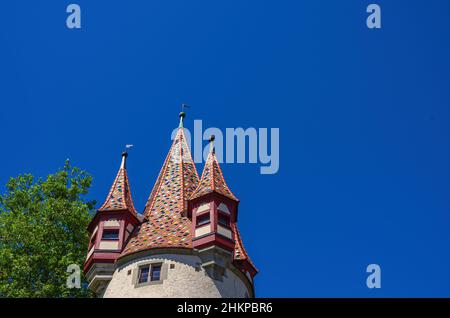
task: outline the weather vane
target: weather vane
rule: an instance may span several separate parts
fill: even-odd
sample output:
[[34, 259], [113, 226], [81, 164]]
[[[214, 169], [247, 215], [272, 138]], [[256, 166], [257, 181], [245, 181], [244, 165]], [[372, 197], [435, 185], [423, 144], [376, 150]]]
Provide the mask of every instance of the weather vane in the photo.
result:
[[190, 106], [184, 103], [182, 103], [181, 106], [181, 111], [184, 112], [185, 108], [190, 108]]

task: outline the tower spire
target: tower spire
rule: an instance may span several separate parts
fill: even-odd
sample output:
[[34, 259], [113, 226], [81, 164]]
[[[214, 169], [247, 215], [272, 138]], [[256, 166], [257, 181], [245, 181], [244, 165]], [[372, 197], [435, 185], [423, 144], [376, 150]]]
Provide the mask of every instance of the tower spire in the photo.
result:
[[[152, 191], [150, 195], [145, 208], [144, 215], [147, 216], [151, 213], [156, 212], [164, 206], [163, 202], [171, 201], [171, 206], [170, 211], [182, 214], [186, 208], [186, 202], [192, 194], [197, 186], [199, 179], [197, 171], [188, 146], [184, 132], [183, 121], [186, 113], [180, 112], [180, 125], [171, 147]], [[185, 108], [187, 106], [183, 104]]]
[[172, 145], [161, 169], [158, 177], [147, 201], [144, 212], [145, 220], [138, 231], [130, 240], [121, 255], [122, 258], [125, 255], [152, 248], [192, 248], [191, 227], [191, 223], [190, 219], [186, 217], [187, 211], [187, 201], [198, 185], [199, 177], [186, 140], [183, 125], [183, 120], [186, 113], [180, 112], [180, 124]]
[[218, 193], [224, 196], [237, 202], [239, 201], [229, 188], [224, 178], [219, 162], [215, 153], [215, 148], [214, 143], [215, 137], [213, 134], [210, 138], [210, 151], [208, 155], [202, 175], [198, 187], [190, 198], [190, 200], [197, 198], [209, 193], [214, 192]]
[[128, 210], [135, 215], [137, 213], [132, 199], [131, 191], [126, 168], [126, 160], [128, 156], [128, 152], [123, 152], [122, 157], [121, 164], [119, 170], [107, 196], [105, 201], [102, 206], [97, 210], [100, 212], [105, 211], [109, 211]]

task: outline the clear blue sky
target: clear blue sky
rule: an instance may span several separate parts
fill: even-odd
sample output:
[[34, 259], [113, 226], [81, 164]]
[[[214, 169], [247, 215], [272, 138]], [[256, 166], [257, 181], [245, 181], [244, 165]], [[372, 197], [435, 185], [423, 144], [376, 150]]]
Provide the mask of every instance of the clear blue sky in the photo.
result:
[[[128, 163], [135, 203], [142, 210], [170, 145], [170, 132], [177, 125], [179, 106], [182, 102], [191, 104], [185, 126], [191, 128], [193, 119], [202, 119], [205, 127], [280, 127], [280, 171], [277, 175], [261, 176], [257, 165], [241, 164], [222, 165], [231, 188], [241, 200], [239, 225], [248, 251], [261, 273], [256, 278], [256, 293], [260, 297], [281, 296], [369, 297], [390, 296], [450, 296], [450, 150], [449, 115], [450, 95], [450, 4], [449, 0], [405, 1], [311, 0], [299, 1], [161, 0], [155, 1], [14, 1], [2, 2], [0, 13], [0, 128], [1, 134], [0, 183], [4, 184], [9, 177], [28, 172], [41, 176], [55, 171], [69, 157], [73, 164], [88, 170], [95, 177], [91, 197], [99, 201], [104, 199], [118, 168], [123, 144], [134, 143]], [[68, 30], [65, 25], [65, 7], [72, 2], [78, 3], [82, 10], [82, 30]], [[370, 291], [365, 284], [365, 267], [373, 262], [382, 267], [382, 289]], [[367, 30], [365, 7], [372, 2], [381, 4], [383, 29]]]

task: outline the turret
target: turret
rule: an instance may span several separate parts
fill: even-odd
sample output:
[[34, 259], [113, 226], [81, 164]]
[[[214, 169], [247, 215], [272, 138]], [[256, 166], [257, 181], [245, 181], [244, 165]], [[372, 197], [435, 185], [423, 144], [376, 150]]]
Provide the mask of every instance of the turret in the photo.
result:
[[245, 250], [237, 228], [238, 208], [239, 201], [226, 184], [214, 150], [214, 137], [210, 142], [210, 152], [200, 181], [188, 144], [184, 127], [185, 112], [181, 112], [179, 126], [169, 151], [146, 203], [142, 216], [137, 214], [132, 203], [131, 194], [125, 165], [126, 153], [122, 159], [122, 164], [105, 202], [97, 212], [89, 228], [91, 235], [91, 242], [85, 266], [85, 272], [91, 288], [101, 297], [254, 297], [253, 277], [257, 271]]
[[[203, 263], [202, 265], [214, 279], [220, 280], [225, 270], [231, 262], [236, 261], [236, 250], [243, 250], [236, 223], [237, 222], [238, 208], [239, 201], [229, 188], [225, 180], [215, 153], [214, 142], [214, 136], [210, 137], [210, 150], [199, 185], [189, 200], [188, 216], [192, 219], [192, 236], [193, 248], [197, 250]], [[245, 269], [245, 275], [248, 271], [250, 281], [257, 272], [253, 265]]]
[[88, 230], [90, 234], [90, 239], [87, 256], [84, 267], [84, 271], [89, 282], [89, 286], [96, 294], [101, 295], [104, 289], [111, 279], [114, 271], [114, 263], [124, 248], [131, 234], [140, 223], [139, 217], [135, 209], [132, 198], [126, 167], [127, 152], [122, 153], [122, 161], [119, 170], [108, 195], [104, 203], [97, 211], [89, 225]]

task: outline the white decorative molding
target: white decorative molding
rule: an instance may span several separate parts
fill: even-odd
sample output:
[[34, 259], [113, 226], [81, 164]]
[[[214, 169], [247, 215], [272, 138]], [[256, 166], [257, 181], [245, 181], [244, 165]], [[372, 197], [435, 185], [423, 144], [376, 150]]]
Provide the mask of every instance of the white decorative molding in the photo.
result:
[[203, 204], [198, 207], [196, 212], [197, 214], [205, 211], [210, 210], [210, 203], [205, 203]]

